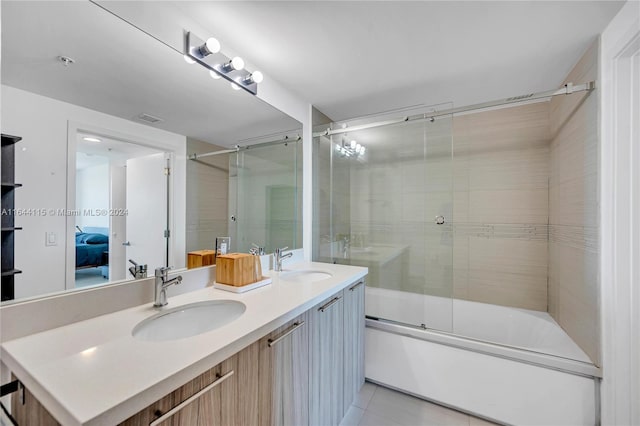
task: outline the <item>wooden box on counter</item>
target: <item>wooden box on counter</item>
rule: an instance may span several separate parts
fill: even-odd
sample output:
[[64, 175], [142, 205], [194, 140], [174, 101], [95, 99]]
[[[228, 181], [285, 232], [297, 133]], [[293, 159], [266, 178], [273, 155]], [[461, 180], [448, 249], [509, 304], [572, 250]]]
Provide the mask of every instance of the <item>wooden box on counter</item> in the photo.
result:
[[194, 251], [188, 253], [187, 265], [188, 269], [190, 269], [204, 266], [215, 265], [216, 261], [215, 250], [200, 250]]
[[247, 285], [259, 281], [262, 277], [260, 265], [260, 257], [249, 254], [241, 253], [231, 253], [217, 256], [216, 263], [216, 282], [237, 287]]

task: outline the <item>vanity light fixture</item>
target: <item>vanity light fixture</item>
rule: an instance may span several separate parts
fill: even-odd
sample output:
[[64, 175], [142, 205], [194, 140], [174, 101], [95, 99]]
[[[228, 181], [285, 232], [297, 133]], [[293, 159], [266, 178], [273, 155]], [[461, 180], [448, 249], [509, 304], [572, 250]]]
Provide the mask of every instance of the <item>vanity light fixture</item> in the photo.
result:
[[244, 64], [245, 66], [244, 60], [240, 57], [237, 56], [220, 67], [226, 73], [236, 70], [240, 71], [244, 69]]
[[260, 83], [262, 82], [264, 78], [263, 74], [259, 71], [254, 71], [254, 72], [243, 79], [243, 82], [248, 84], [253, 83]]
[[198, 51], [202, 57], [215, 53], [219, 53], [221, 46], [218, 40], [212, 37], [211, 37], [202, 45], [198, 49]]
[[90, 142], [101, 142], [102, 140], [98, 138], [94, 137], [83, 137], [83, 140]]
[[364, 155], [366, 148], [361, 144], [354, 140], [346, 141], [344, 138], [341, 143], [336, 145], [335, 151], [342, 157], [350, 158], [352, 157], [356, 158], [360, 158]]
[[224, 78], [230, 83], [232, 88], [236, 90], [243, 89], [254, 95], [257, 95], [257, 85], [264, 80], [263, 74], [259, 71], [250, 71], [245, 69], [245, 62], [241, 57], [237, 56], [230, 58], [224, 55], [220, 50], [220, 45], [219, 41], [212, 37], [205, 41], [190, 32], [186, 32], [185, 37], [185, 59], [189, 62], [196, 62], [205, 67], [209, 70], [210, 76], [214, 79]]

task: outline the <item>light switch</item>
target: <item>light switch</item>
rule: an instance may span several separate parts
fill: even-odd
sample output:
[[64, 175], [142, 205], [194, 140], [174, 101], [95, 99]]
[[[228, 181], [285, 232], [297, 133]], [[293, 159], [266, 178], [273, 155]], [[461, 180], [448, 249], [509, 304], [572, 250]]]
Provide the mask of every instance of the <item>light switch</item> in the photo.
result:
[[45, 232], [45, 246], [56, 246], [57, 244], [57, 234], [54, 232]]

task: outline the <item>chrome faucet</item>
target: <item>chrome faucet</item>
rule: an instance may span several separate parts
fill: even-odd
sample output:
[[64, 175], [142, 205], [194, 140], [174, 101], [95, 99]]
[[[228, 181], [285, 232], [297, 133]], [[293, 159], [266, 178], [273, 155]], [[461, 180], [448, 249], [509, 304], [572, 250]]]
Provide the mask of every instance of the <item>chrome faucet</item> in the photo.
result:
[[281, 248], [276, 248], [274, 252], [274, 258], [275, 270], [278, 272], [282, 271], [282, 260], [286, 258], [289, 258], [293, 256], [293, 254], [291, 251], [286, 254], [283, 254], [284, 250], [288, 250], [288, 247], [285, 247]]
[[342, 242], [343, 244], [343, 258], [347, 259], [349, 257], [350, 249], [350, 241], [349, 237], [345, 235]]
[[146, 278], [147, 276], [147, 265], [145, 264], [141, 265], [137, 263], [131, 259], [128, 261], [134, 265], [128, 269], [132, 276], [136, 279]]
[[264, 247], [260, 247], [260, 246], [254, 243], [252, 243], [252, 247], [249, 251], [250, 254], [260, 256], [265, 255], [265, 251]]
[[173, 284], [180, 284], [182, 280], [182, 276], [178, 276], [168, 280], [168, 271], [172, 268], [168, 267], [160, 267], [155, 269], [155, 276], [154, 307], [162, 307], [168, 304], [167, 299], [166, 288]]

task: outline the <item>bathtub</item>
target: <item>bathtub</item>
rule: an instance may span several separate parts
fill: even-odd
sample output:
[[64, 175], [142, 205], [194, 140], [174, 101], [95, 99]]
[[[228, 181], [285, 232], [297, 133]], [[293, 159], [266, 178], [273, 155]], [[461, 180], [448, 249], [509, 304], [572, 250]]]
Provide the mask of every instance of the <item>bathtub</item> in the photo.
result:
[[439, 297], [368, 287], [366, 291], [366, 328], [365, 373], [368, 380], [392, 388], [500, 423], [523, 425], [592, 425], [599, 423], [599, 383], [600, 371], [547, 313]]

